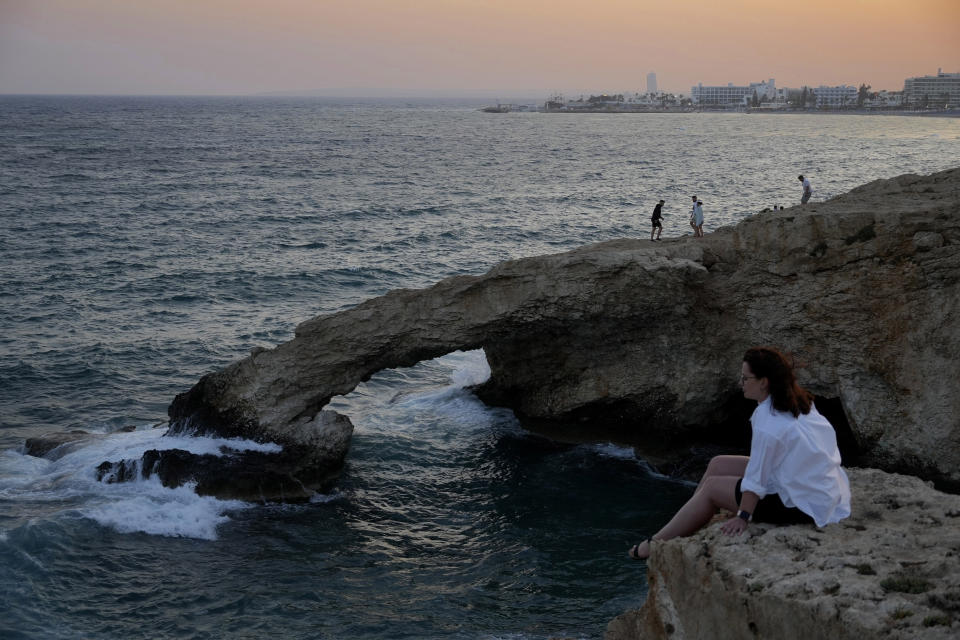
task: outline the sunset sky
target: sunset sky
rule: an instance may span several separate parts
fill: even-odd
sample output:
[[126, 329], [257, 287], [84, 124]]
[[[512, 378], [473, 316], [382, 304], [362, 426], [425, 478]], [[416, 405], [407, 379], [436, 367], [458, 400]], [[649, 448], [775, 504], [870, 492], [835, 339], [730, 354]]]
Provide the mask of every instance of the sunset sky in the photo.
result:
[[807, 0], [789, 3], [773, 0], [0, 0], [0, 93], [187, 94], [237, 94], [323, 91], [343, 95], [542, 97], [550, 93], [617, 92], [644, 90], [647, 72], [656, 71], [661, 89], [688, 94], [692, 84], [743, 84], [775, 77], [777, 86], [869, 84], [875, 89], [902, 90], [904, 77], [960, 71], [960, 0]]

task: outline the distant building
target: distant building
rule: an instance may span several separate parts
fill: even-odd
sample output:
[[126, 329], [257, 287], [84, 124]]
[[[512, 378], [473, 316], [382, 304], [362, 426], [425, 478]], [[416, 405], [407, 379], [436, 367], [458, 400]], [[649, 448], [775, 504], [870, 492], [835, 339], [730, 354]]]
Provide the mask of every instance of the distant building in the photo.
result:
[[816, 98], [816, 103], [818, 108], [848, 107], [857, 105], [858, 93], [858, 89], [852, 86], [844, 85], [830, 87], [821, 85], [814, 90]]
[[911, 106], [918, 106], [922, 104], [928, 104], [932, 106], [960, 106], [960, 73], [944, 73], [939, 68], [936, 76], [929, 76], [906, 78], [904, 85], [903, 101]]
[[877, 92], [869, 93], [863, 102], [862, 107], [868, 109], [881, 109], [900, 108], [902, 104], [903, 91], [891, 91], [881, 90]]
[[894, 92], [882, 90], [871, 97], [865, 102], [865, 106], [872, 108], [879, 108], [900, 107], [902, 104], [903, 92]]
[[755, 92], [759, 100], [775, 100], [777, 96], [774, 78], [772, 78], [765, 82], [753, 83], [747, 86], [734, 86], [731, 82], [726, 86], [705, 86], [701, 83], [691, 88], [691, 97], [694, 104], [704, 106], [724, 106], [746, 104], [752, 99]]
[[657, 85], [657, 80], [655, 72], [651, 72], [647, 74], [646, 88], [647, 94], [655, 94], [658, 92]]

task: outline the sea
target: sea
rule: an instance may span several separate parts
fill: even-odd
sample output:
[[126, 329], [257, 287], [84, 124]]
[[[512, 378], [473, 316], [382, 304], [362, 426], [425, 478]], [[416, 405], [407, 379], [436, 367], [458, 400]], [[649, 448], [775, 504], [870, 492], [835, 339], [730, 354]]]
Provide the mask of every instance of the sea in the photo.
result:
[[[350, 416], [356, 428], [343, 473], [333, 489], [304, 504], [258, 504], [199, 497], [188, 487], [165, 489], [153, 479], [103, 485], [94, 475], [100, 461], [133, 458], [154, 447], [216, 452], [222, 440], [164, 438], [165, 411], [176, 394], [254, 349], [289, 341], [297, 324], [396, 289], [425, 287], [447, 276], [483, 273], [499, 262], [622, 237], [649, 239], [650, 215], [657, 200], [664, 199], [664, 240], [690, 235], [687, 208], [692, 194], [703, 200], [707, 233], [776, 205], [795, 206], [800, 197], [799, 173], [811, 178], [816, 202], [876, 179], [951, 168], [960, 159], [960, 119], [850, 115], [481, 113], [482, 103], [466, 101], [231, 97], [0, 96], [0, 637], [7, 639], [263, 638], [522, 640], [601, 637], [608, 621], [646, 598], [646, 566], [625, 556], [629, 545], [656, 531], [692, 492], [690, 483], [660, 475], [630, 448], [614, 442], [555, 440], [527, 429], [506, 409], [484, 406], [469, 389], [490, 374], [482, 351], [457, 352], [408, 368], [382, 371], [329, 406]], [[88, 442], [44, 459], [23, 454], [26, 438], [71, 429], [93, 433]]]

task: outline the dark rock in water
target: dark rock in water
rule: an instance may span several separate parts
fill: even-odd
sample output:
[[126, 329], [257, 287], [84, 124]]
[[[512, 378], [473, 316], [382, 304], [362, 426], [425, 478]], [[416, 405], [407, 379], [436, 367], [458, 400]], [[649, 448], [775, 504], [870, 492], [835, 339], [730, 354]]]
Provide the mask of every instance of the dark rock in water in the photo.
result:
[[102, 462], [97, 468], [97, 480], [109, 484], [129, 481], [136, 478], [140, 469], [140, 465], [139, 461], [133, 460], [123, 460], [115, 463], [109, 462]]
[[336, 477], [342, 463], [329, 465], [322, 471], [315, 469], [304, 470], [301, 464], [302, 456], [293, 451], [275, 453], [255, 451], [224, 451], [222, 455], [196, 454], [180, 449], [147, 450], [141, 460], [124, 460], [116, 462], [103, 462], [97, 469], [97, 479], [107, 483], [124, 482], [156, 475], [164, 486], [174, 488], [194, 482], [197, 495], [207, 495], [222, 499], [233, 499], [251, 501], [306, 501], [316, 492], [328, 486]]
[[97, 480], [109, 483], [124, 482], [156, 475], [164, 486], [174, 488], [194, 482], [196, 494], [219, 498], [252, 501], [303, 501], [329, 486], [337, 476], [343, 464], [353, 427], [348, 418], [330, 411], [320, 413], [304, 430], [306, 434], [298, 439], [288, 436], [280, 451], [262, 451], [221, 447], [220, 455], [194, 453], [181, 449], [148, 450], [139, 460], [104, 461], [97, 469]]
[[[262, 451], [222, 446], [221, 455], [197, 454], [181, 449], [149, 450], [139, 459], [129, 459], [102, 462], [96, 469], [97, 480], [106, 483], [127, 482], [156, 475], [164, 486], [173, 488], [194, 482], [197, 494], [220, 498], [253, 501], [303, 501], [330, 486], [341, 470], [348, 449], [353, 426], [349, 419], [332, 411], [321, 411], [311, 420], [273, 442], [281, 448], [277, 451]], [[27, 455], [56, 459], [94, 440], [111, 436], [81, 431], [48, 433], [26, 441], [24, 451]], [[260, 435], [250, 432], [242, 435], [261, 443], [269, 442]], [[187, 435], [183, 430], [169, 429], [169, 435]], [[239, 436], [240, 432], [229, 432], [230, 436]], [[120, 431], [129, 432], [136, 428], [127, 428]]]
[[43, 457], [53, 460], [57, 459], [76, 449], [81, 444], [104, 437], [104, 434], [95, 434], [80, 430], [65, 432], [55, 432], [32, 438], [28, 438], [25, 443], [24, 450], [25, 454], [37, 457]]
[[197, 494], [214, 496], [220, 499], [235, 499], [251, 501], [303, 501], [330, 484], [337, 476], [341, 465], [331, 465], [321, 473], [295, 473], [300, 458], [292, 452], [270, 453], [246, 451], [219, 456], [207, 454], [198, 455], [179, 449], [147, 451], [143, 458], [144, 468], [157, 475], [165, 486], [177, 487], [190, 482], [196, 483], [195, 490]]

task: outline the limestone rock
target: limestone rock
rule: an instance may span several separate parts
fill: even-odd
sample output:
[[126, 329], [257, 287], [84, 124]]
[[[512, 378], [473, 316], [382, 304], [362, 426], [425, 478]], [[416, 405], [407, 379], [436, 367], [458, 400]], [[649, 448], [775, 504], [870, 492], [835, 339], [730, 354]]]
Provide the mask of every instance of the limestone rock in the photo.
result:
[[960, 496], [940, 493], [917, 478], [854, 468], [850, 472], [854, 513], [847, 520], [819, 529], [811, 525], [777, 526], [752, 523], [743, 537], [726, 537], [715, 524], [692, 536], [654, 544], [648, 567], [649, 593], [641, 608], [622, 614], [608, 625], [605, 640], [687, 639], [750, 640], [767, 637], [782, 640], [889, 638], [893, 640], [956, 638], [960, 635]]
[[582, 422], [584, 430], [618, 425], [634, 440], [662, 440], [677, 434], [682, 442], [708, 433], [706, 427], [729, 413], [731, 400], [739, 397], [737, 385], [742, 353], [749, 346], [769, 343], [794, 352], [801, 361], [800, 381], [820, 396], [838, 400], [866, 464], [921, 474], [960, 488], [960, 394], [956, 393], [960, 362], [960, 168], [924, 177], [911, 175], [873, 182], [829, 201], [758, 215], [701, 238], [685, 237], [652, 244], [647, 240], [616, 240], [568, 252], [504, 262], [481, 276], [448, 278], [425, 290], [398, 290], [338, 313], [320, 316], [297, 326], [295, 339], [272, 349], [257, 349], [250, 356], [200, 380], [169, 406], [171, 430], [195, 429], [268, 441], [297, 442], [332, 396], [346, 393], [381, 369], [407, 366], [460, 349], [483, 348], [492, 369], [491, 380], [478, 391], [485, 400], [511, 407], [529, 419]]

